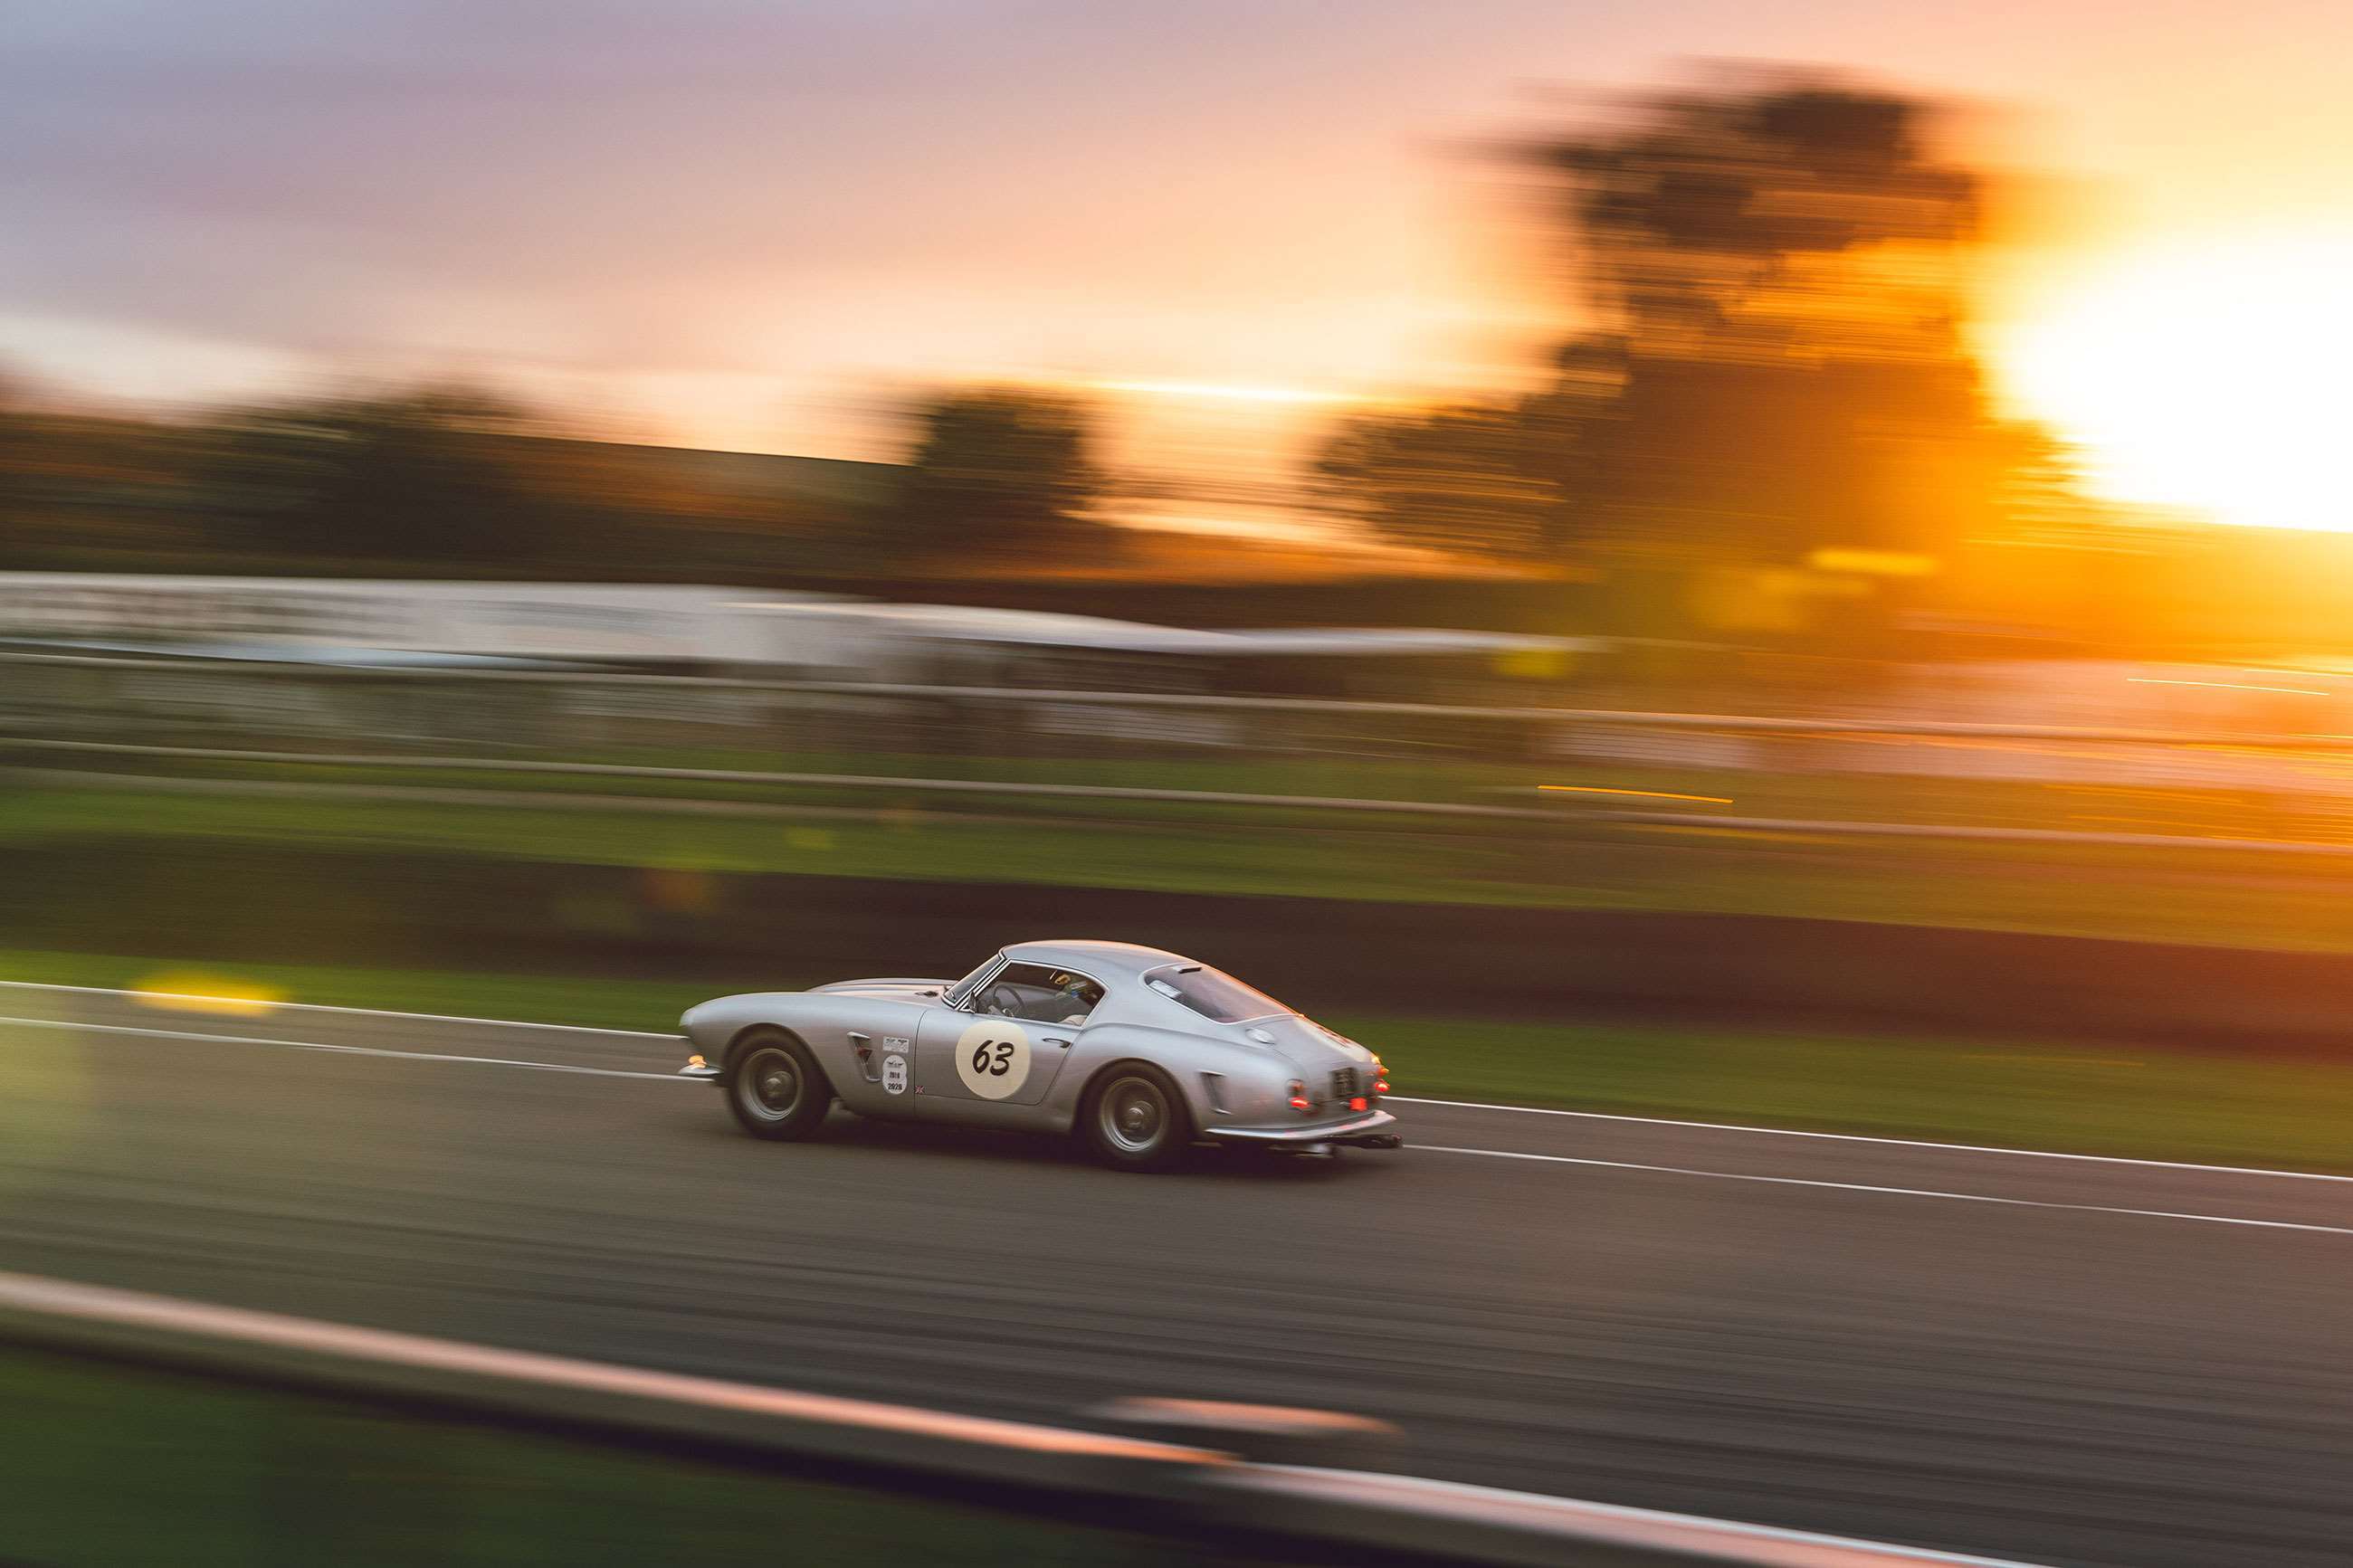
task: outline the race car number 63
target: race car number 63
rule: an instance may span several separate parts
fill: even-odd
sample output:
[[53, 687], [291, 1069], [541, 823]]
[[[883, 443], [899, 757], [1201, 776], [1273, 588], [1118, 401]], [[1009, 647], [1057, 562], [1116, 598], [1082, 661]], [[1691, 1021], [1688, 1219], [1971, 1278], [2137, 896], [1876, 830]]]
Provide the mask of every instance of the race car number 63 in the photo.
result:
[[1003, 1100], [1018, 1091], [1029, 1075], [1031, 1064], [1031, 1042], [1019, 1024], [1008, 1018], [991, 1017], [976, 1021], [963, 1032], [955, 1052], [956, 1072], [962, 1083], [972, 1093], [986, 1100]]

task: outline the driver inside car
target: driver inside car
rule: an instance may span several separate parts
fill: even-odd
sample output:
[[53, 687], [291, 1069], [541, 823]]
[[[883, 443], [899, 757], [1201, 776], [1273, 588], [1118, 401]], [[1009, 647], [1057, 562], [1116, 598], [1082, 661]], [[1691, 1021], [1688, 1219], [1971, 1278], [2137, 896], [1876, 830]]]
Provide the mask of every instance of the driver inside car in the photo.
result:
[[1065, 973], [1054, 976], [1058, 988], [1036, 1015], [1041, 1021], [1058, 1022], [1067, 1026], [1081, 1026], [1103, 998], [1103, 989], [1090, 979], [1072, 973]]
[[1087, 977], [1068, 972], [1055, 972], [1041, 984], [1005, 979], [991, 986], [982, 999], [981, 1012], [1043, 1023], [1081, 1026], [1104, 995], [1101, 987]]

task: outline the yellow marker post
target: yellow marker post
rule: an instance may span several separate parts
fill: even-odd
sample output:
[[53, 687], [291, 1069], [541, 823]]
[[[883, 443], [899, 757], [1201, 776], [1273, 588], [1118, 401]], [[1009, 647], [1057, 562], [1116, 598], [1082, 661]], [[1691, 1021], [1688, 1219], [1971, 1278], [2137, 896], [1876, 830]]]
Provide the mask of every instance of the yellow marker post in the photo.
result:
[[1668, 800], [1708, 804], [1735, 804], [1731, 798], [1604, 786], [1579, 786], [1546, 784], [1536, 785], [1537, 791], [1545, 793], [1575, 793]]

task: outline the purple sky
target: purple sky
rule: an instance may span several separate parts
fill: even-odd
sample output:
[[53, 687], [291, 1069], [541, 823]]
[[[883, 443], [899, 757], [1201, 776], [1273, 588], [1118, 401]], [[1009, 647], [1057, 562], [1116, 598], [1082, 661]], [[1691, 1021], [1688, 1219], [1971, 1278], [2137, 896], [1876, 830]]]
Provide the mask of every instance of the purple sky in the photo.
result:
[[0, 362], [90, 390], [146, 398], [243, 394], [351, 377], [470, 372], [675, 439], [848, 453], [873, 446], [878, 401], [913, 377], [1003, 374], [1377, 392], [1475, 379], [1502, 363], [1523, 331], [1491, 194], [1452, 146], [1529, 115], [1532, 83], [1566, 82], [1589, 92], [1663, 79], [1697, 56], [1824, 60], [1988, 103], [1997, 152], [2088, 183], [2087, 235], [2131, 244], [2253, 220], [2304, 224], [2353, 192], [2352, 5], [2300, 1], [2007, 0], [1952, 9], [1849, 0], [1662, 0], [1599, 6], [1534, 0], [1198, 0], [1151, 5], [1103, 0], [344, 4], [325, 0], [223, 5], [78, 1], [12, 7], [0, 59]]

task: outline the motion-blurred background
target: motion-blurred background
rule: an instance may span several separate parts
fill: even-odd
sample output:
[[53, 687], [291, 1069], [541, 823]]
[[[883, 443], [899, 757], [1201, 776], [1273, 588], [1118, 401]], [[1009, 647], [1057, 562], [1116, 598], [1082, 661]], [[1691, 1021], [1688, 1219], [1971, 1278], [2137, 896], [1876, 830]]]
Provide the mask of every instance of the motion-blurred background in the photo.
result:
[[[1595, 929], [1635, 931], [1662, 970], [1588, 999], [1750, 1007], [1766, 980], [1691, 952], [1779, 941], [1757, 922], [1577, 922], [1574, 911], [1824, 919], [2276, 950], [2344, 946], [2353, 501], [2341, 468], [2345, 146], [2325, 120], [2252, 116], [2251, 92], [2292, 96], [2327, 54], [2303, 16], [2106, 32], [1995, 16], [1960, 50], [1926, 21], [1876, 28], [1825, 66], [1675, 62], [1697, 40], [1736, 53], [1758, 24], [1728, 11], [1639, 23], [1500, 4], [1435, 24], [1415, 7], [1111, 16], [965, 6], [760, 12], [328, 11], [292, 33], [275, 11], [98, 6], [27, 20], [9, 59], [16, 226], [0, 334], [0, 700], [12, 770], [0, 816], [32, 899], [16, 945], [235, 960], [547, 965], [723, 979], [754, 963], [818, 973], [882, 932], [799, 930], [784, 876], [923, 880], [985, 947], [1002, 924], [956, 884], [1095, 889], [1053, 926], [1156, 907], [1109, 896], [1176, 890], [1255, 900], [1282, 896], [1514, 910], [1544, 971], [1476, 921], [1410, 921], [1451, 970], [1504, 968], [1487, 994], [1577, 992]], [[1759, 958], [1790, 1008], [1934, 1021], [1984, 1002], [1922, 938], [1921, 970]], [[2330, 1032], [2336, 1017], [2275, 988], [2219, 1008], [2243, 1034]], [[484, 878], [501, 897], [429, 921], [447, 877]], [[203, 891], [227, 876], [253, 890], [229, 917]]]
[[1406, 1092], [2232, 1163], [2343, 1168], [2353, 974], [2353, 485], [2345, 460], [2353, 344], [2353, 103], [2339, 89], [2353, 15], [2274, 0], [2134, 12], [2073, 0], [1938, 14], [1828, 0], [1583, 9], [1560, 4], [177, 6], [104, 2], [16, 15], [0, 63], [0, 808], [11, 980], [127, 988], [182, 1008], [322, 1002], [659, 1030], [700, 995], [871, 973], [955, 973], [1008, 939], [1104, 934], [1185, 949], [1385, 1045]]

